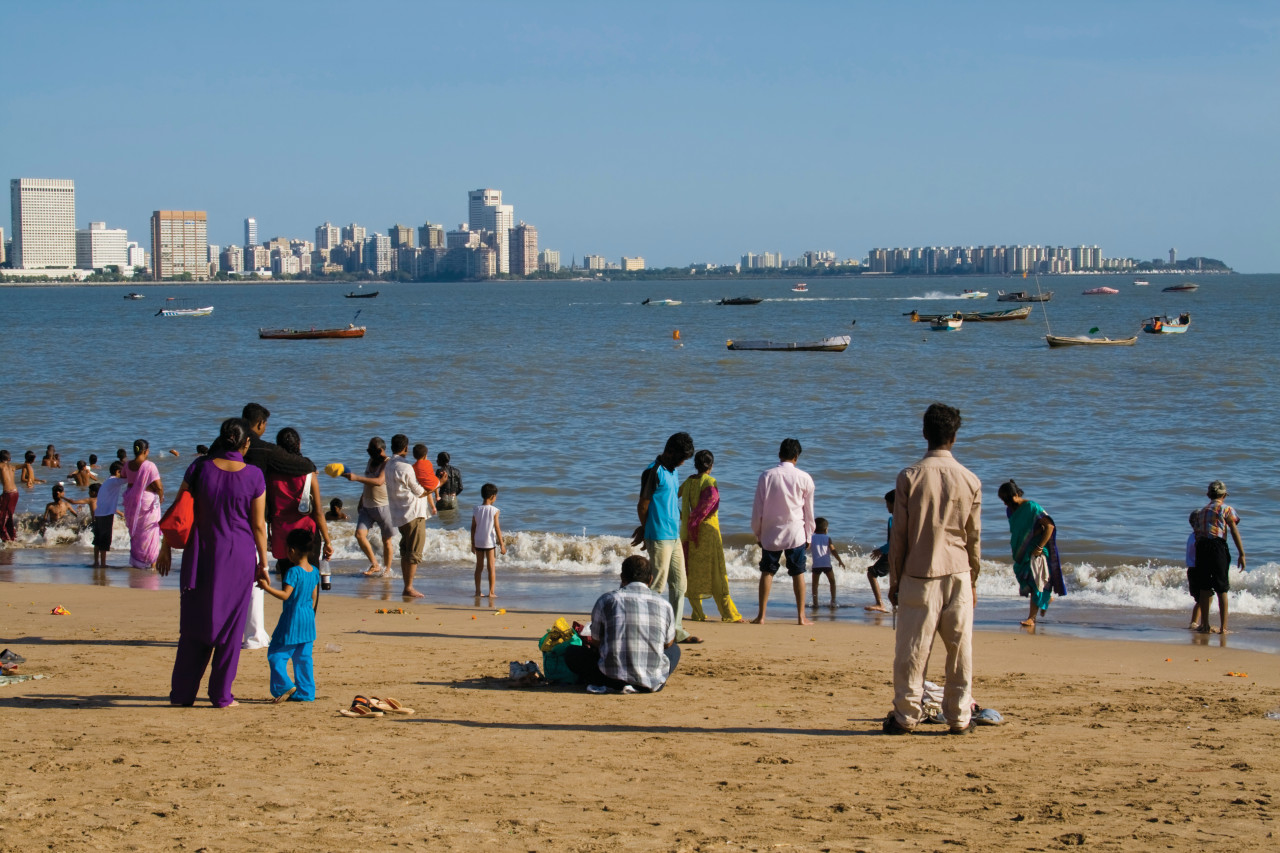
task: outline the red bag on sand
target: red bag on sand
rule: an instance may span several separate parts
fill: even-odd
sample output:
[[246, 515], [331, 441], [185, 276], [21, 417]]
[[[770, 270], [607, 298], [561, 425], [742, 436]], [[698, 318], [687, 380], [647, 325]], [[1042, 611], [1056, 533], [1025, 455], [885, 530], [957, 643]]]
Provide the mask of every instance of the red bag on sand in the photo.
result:
[[164, 515], [159, 523], [159, 527], [165, 543], [172, 548], [183, 549], [187, 543], [194, 521], [194, 501], [190, 491], [182, 491], [174, 502]]

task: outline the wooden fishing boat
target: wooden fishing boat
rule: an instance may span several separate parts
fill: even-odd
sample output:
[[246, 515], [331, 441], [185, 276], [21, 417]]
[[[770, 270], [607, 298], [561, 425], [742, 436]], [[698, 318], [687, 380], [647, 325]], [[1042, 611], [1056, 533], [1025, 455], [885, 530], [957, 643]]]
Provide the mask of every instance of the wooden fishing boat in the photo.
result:
[[1179, 284], [1163, 288], [1161, 292], [1192, 292], [1198, 289], [1199, 285], [1193, 282], [1184, 282]]
[[941, 316], [932, 320], [930, 324], [931, 331], [957, 331], [962, 328], [963, 320], [962, 315], [958, 312], [954, 314]]
[[1048, 291], [1036, 294], [1029, 294], [1025, 291], [1006, 293], [1003, 291], [997, 291], [997, 301], [1002, 302], [1017, 302], [1021, 303], [1038, 302], [1050, 302], [1053, 295], [1053, 291]]
[[994, 322], [1027, 319], [1032, 311], [1030, 305], [1026, 307], [988, 312], [956, 312], [952, 314], [938, 315], [921, 315], [916, 310], [903, 315], [911, 317], [912, 322], [932, 322], [958, 313], [963, 320], [973, 322]]
[[677, 306], [682, 304], [681, 300], [665, 299], [653, 299], [647, 298], [640, 304], [648, 306]]
[[365, 335], [366, 327], [349, 324], [346, 328], [324, 329], [317, 329], [313, 328], [305, 330], [289, 329], [259, 329], [259, 339], [311, 340], [319, 339], [360, 338]]
[[1112, 295], [1120, 293], [1117, 289], [1105, 286], [1101, 286], [1084, 290], [1082, 295]]
[[1175, 320], [1167, 316], [1154, 316], [1145, 321], [1142, 328], [1144, 332], [1155, 334], [1184, 334], [1189, 327], [1191, 319], [1189, 312], [1184, 312]]
[[742, 296], [731, 298], [723, 298], [716, 304], [724, 306], [749, 305], [755, 305], [762, 302], [764, 298]]
[[366, 293], [355, 291], [353, 291], [343, 296], [349, 299], [355, 298], [364, 299], [375, 298], [379, 295], [380, 291], [374, 291]]
[[745, 340], [739, 341], [729, 340], [726, 347], [730, 350], [796, 351], [843, 352], [848, 346], [852, 337], [846, 335], [830, 337], [814, 342], [776, 342], [769, 340]]
[[1085, 335], [1075, 336], [1057, 336], [1047, 333], [1046, 340], [1051, 348], [1075, 346], [1132, 346], [1136, 344], [1137, 335], [1127, 338], [1113, 339], [1105, 337], [1096, 338]]

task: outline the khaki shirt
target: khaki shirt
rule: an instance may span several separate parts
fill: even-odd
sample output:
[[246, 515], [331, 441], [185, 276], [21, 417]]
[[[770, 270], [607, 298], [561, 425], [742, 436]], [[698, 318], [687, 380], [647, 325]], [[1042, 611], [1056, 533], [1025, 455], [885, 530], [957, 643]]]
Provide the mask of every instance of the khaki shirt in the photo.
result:
[[968, 572], [976, 579], [980, 566], [981, 502], [981, 482], [975, 475], [955, 460], [951, 452], [946, 450], [931, 450], [916, 464], [902, 470], [897, 479], [889, 557], [891, 584], [905, 575], [918, 578], [936, 578]]

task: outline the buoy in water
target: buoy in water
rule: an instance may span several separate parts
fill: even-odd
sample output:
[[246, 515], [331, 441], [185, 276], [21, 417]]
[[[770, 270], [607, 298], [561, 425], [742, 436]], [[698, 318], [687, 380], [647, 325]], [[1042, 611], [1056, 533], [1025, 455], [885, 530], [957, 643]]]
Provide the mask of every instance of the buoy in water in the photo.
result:
[[680, 331], [677, 329], [673, 331], [672, 336], [673, 340], [680, 340]]

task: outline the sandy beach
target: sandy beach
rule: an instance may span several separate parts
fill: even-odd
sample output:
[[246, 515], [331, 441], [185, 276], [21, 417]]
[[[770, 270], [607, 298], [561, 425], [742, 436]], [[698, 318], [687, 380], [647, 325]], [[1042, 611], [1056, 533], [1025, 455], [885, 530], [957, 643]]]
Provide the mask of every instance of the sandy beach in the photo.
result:
[[[317, 702], [269, 705], [265, 651], [243, 653], [234, 709], [172, 708], [166, 702], [178, 622], [176, 593], [52, 584], [6, 584], [0, 643], [29, 659], [20, 671], [49, 677], [0, 687], [4, 723], [0, 850], [484, 849], [546, 851], [662, 850], [1103, 849], [1198, 849], [1227, 842], [1233, 850], [1274, 849], [1280, 722], [1264, 715], [1280, 705], [1280, 670], [1273, 655], [1207, 645], [1122, 642], [985, 633], [975, 635], [976, 701], [1001, 711], [1009, 722], [960, 738], [932, 732], [893, 739], [878, 732], [890, 700], [891, 629], [838, 623], [698, 626], [707, 643], [690, 647], [666, 691], [649, 696], [594, 695], [568, 688], [512, 690], [505, 685], [508, 661], [538, 658], [535, 641], [560, 613], [413, 605], [407, 615], [376, 615], [383, 603], [331, 596], [322, 599], [316, 655]], [[394, 697], [417, 710], [410, 716], [354, 720], [335, 715], [357, 693]], [[268, 601], [268, 622], [274, 624], [279, 604]]]

